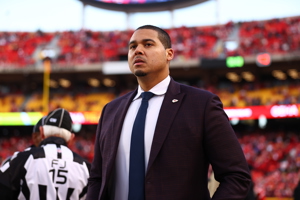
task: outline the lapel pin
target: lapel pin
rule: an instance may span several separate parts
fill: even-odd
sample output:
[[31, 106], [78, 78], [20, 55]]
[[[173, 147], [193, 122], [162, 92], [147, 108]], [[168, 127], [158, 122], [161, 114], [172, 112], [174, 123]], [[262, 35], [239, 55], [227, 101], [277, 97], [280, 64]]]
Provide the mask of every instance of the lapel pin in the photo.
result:
[[173, 99], [172, 102], [173, 103], [175, 103], [179, 101], [177, 99]]

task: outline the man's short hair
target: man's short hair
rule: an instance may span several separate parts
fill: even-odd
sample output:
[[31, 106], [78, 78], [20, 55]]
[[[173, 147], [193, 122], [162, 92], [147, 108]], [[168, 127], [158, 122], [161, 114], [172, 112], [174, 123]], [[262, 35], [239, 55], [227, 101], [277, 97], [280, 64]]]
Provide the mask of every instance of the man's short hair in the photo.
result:
[[156, 31], [158, 34], [158, 38], [161, 42], [165, 48], [165, 49], [170, 48], [172, 48], [171, 39], [168, 33], [164, 30], [158, 27], [151, 25], [145, 25], [138, 27], [135, 31], [142, 29], [150, 29]]

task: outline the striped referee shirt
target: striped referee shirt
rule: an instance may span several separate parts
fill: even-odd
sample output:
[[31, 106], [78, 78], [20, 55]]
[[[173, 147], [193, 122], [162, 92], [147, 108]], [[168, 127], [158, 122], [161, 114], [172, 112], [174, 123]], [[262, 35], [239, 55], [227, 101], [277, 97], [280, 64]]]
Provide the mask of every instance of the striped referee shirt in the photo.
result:
[[68, 148], [64, 139], [57, 137], [49, 137], [42, 141], [40, 147], [30, 148], [29, 150], [12, 155], [11, 161], [7, 163], [0, 168], [0, 186], [1, 196], [7, 198], [25, 200], [70, 200], [85, 199], [87, 188], [87, 180], [89, 176], [90, 163], [89, 163], [77, 154], [73, 152]]

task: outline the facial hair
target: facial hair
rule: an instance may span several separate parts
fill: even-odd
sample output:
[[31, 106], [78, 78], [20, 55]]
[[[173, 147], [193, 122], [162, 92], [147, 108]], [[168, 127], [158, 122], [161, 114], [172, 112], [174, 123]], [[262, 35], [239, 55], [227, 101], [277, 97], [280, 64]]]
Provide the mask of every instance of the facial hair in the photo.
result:
[[148, 74], [142, 71], [136, 71], [134, 75], [138, 77], [142, 77], [147, 75]]

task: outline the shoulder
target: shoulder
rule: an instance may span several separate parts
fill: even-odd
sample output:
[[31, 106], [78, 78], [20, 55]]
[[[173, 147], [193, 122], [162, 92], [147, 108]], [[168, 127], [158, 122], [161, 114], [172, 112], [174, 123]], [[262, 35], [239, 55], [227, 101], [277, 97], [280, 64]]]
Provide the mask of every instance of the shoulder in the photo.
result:
[[81, 164], [85, 163], [89, 163], [89, 162], [78, 154], [76, 152], [72, 151], [73, 155], [73, 161], [78, 163]]
[[72, 151], [73, 155], [73, 162], [77, 163], [83, 167], [85, 168], [86, 165], [86, 168], [89, 172], [91, 168], [91, 163], [82, 157], [78, 154]]
[[[14, 166], [18, 166], [24, 164], [28, 159], [31, 154], [34, 158], [34, 152], [38, 152], [34, 149], [38, 149], [36, 148], [28, 147], [30, 148], [26, 148], [24, 151], [20, 152], [19, 151], [15, 152], [14, 153], [13, 155], [8, 157], [2, 162], [1, 167]], [[39, 152], [41, 152], [40, 150]]]
[[110, 102], [105, 105], [104, 109], [114, 109], [125, 102], [127, 102], [131, 101], [129, 100], [134, 98], [134, 94], [136, 93], [136, 90], [132, 90], [134, 91], [131, 91], [123, 95], [116, 98]]
[[30, 155], [31, 157], [32, 155], [33, 159], [41, 158], [45, 157], [44, 149], [41, 147], [30, 147], [32, 148], [28, 148], [22, 152], [15, 152], [13, 156], [11, 157], [11, 161], [18, 160], [18, 162], [21, 160], [27, 160]]
[[120, 102], [124, 100], [125, 99], [131, 98], [132, 96], [136, 91], [137, 90], [132, 90], [134, 91], [131, 91], [116, 98], [109, 103], [107, 104], [115, 104]]
[[214, 95], [216, 95], [211, 92], [204, 89], [199, 88], [192, 86], [187, 85], [179, 83], [182, 90], [185, 91], [186, 91], [194, 93], [206, 95], [210, 96]]
[[195, 94], [199, 94], [211, 96], [214, 95], [214, 94], [206, 90], [196, 87], [184, 84], [174, 80], [172, 77], [170, 83], [168, 87], [168, 92], [170, 92], [174, 94], [182, 93], [186, 93], [191, 94], [189, 93]]
[[181, 93], [185, 93], [188, 97], [192, 97], [193, 98], [198, 97], [203, 99], [204, 98], [212, 98], [217, 97], [217, 95], [209, 91], [199, 88], [187, 85], [181, 83], [175, 82], [175, 84], [178, 84]]
[[10, 162], [12, 157], [13, 156], [9, 156], [3, 160], [0, 167], [4, 166], [5, 164]]
[[[223, 106], [219, 96], [209, 91], [195, 87], [187, 85], [173, 81], [173, 82], [170, 86], [169, 94], [178, 95], [182, 95], [185, 103], [184, 105], [190, 106], [201, 105], [206, 106], [204, 105], [218, 106], [222, 107]], [[170, 97], [173, 98], [173, 96]]]
[[1, 166], [0, 171], [4, 173], [11, 171], [20, 172], [20, 170], [22, 170], [24, 165], [27, 161], [30, 155], [31, 155], [28, 151], [25, 151], [21, 152], [16, 152], [11, 156], [6, 159]]

